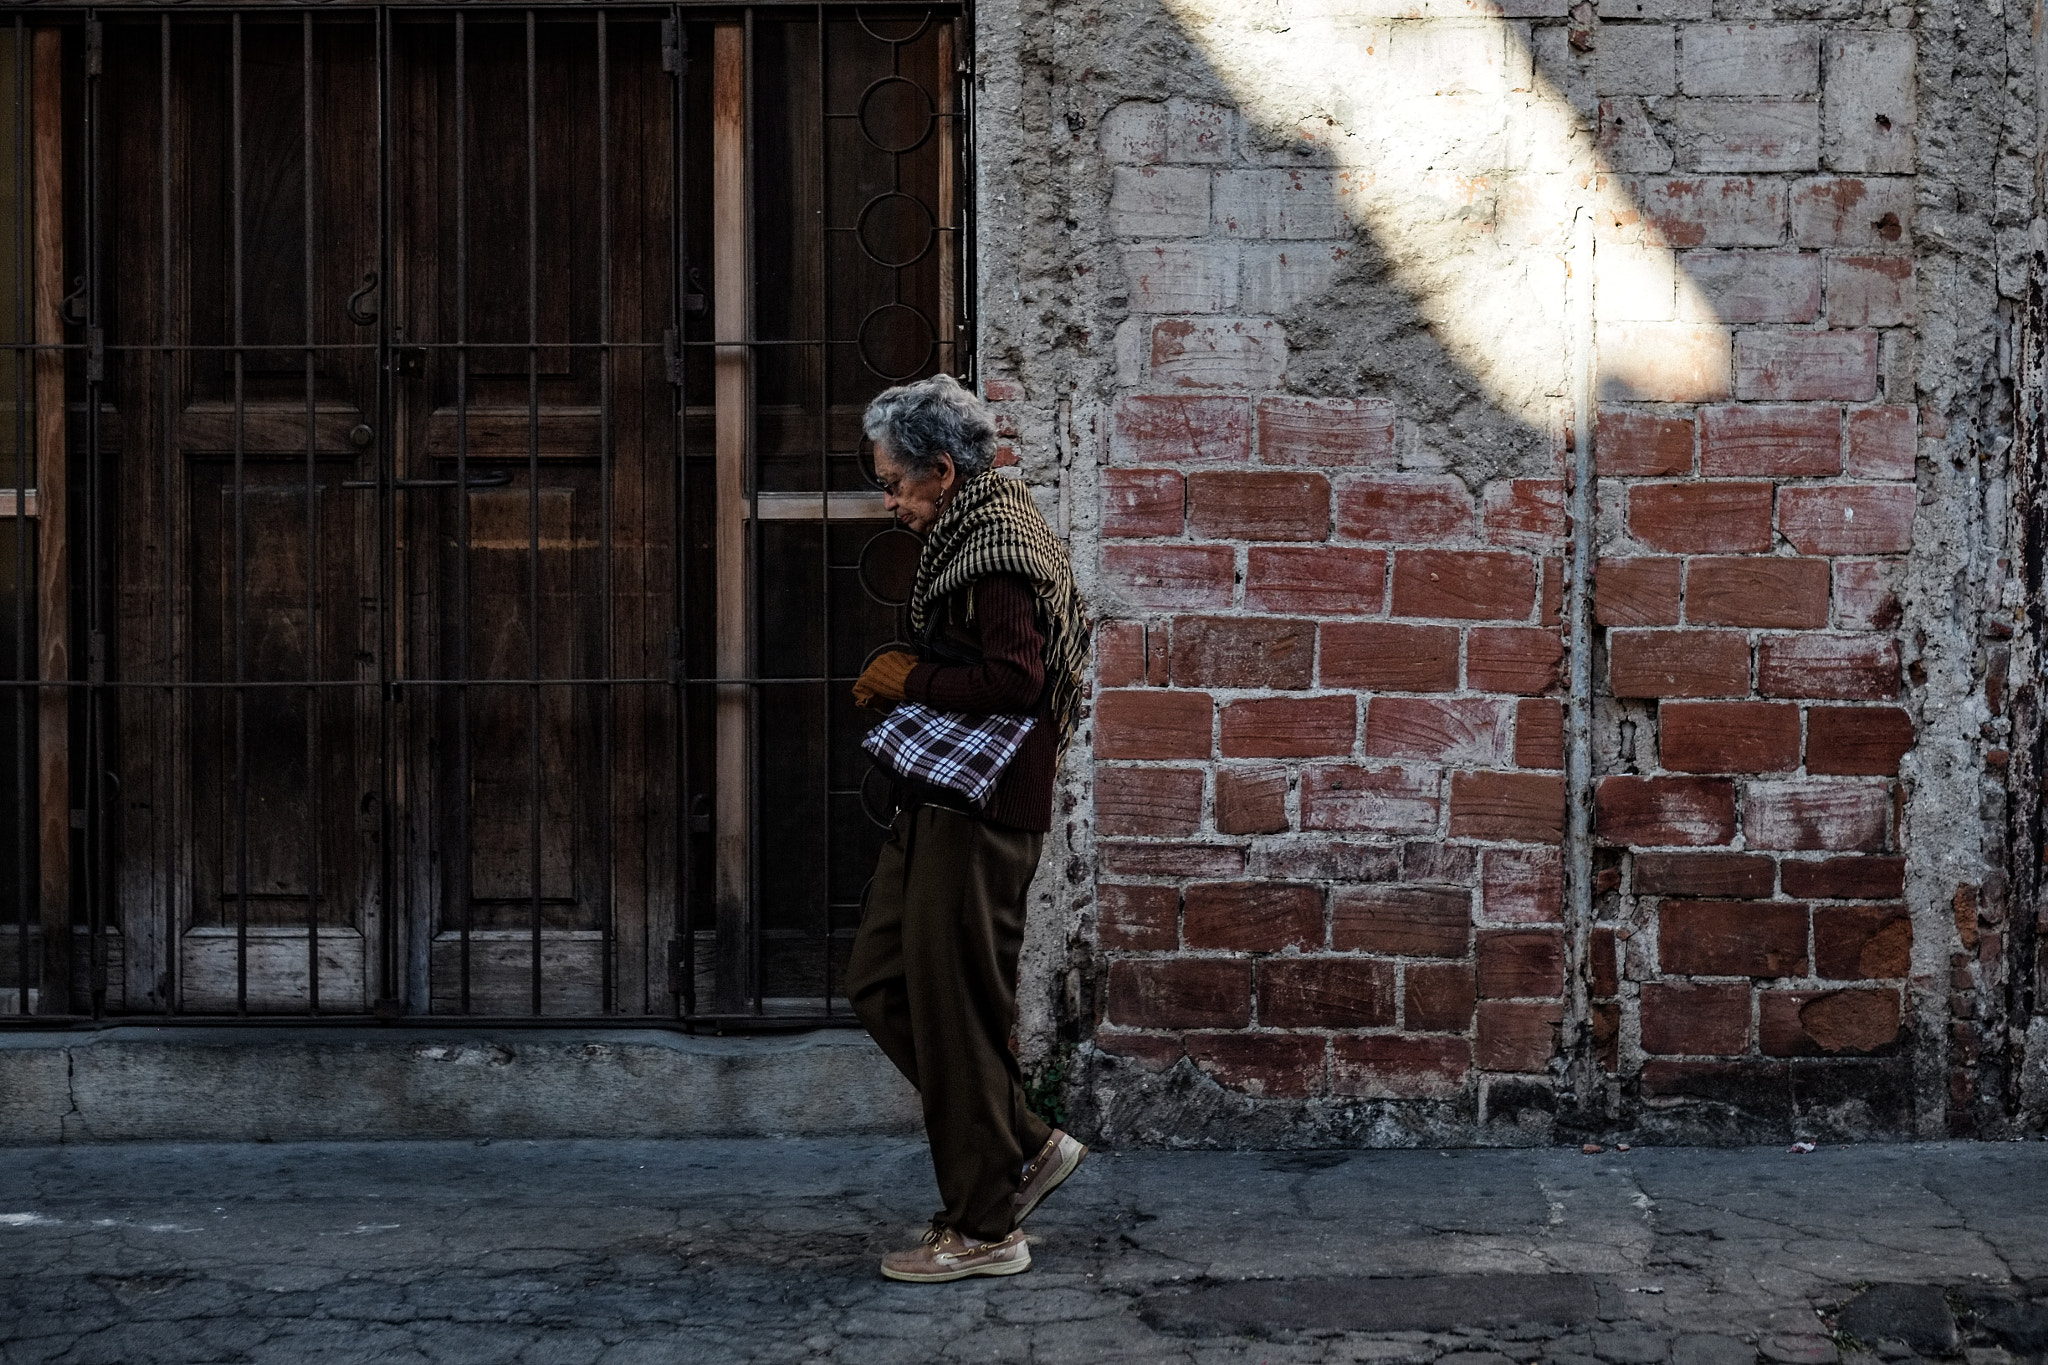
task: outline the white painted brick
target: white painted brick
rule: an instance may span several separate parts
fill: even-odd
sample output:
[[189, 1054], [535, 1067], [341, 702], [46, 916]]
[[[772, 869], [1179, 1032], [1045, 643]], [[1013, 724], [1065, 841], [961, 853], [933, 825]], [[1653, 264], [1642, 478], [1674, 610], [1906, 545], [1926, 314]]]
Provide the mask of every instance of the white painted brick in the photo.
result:
[[1588, 67], [1569, 46], [1569, 30], [1560, 26], [1547, 26], [1534, 30], [1532, 42], [1532, 55], [1534, 67], [1540, 78], [1538, 84], [1564, 97], [1573, 109], [1590, 118], [1595, 114], [1598, 98]]
[[1802, 246], [1841, 246], [1880, 250], [1910, 248], [1914, 197], [1913, 181], [1901, 178], [1823, 177], [1796, 182], [1792, 191], [1791, 216], [1795, 240]]
[[1235, 111], [1224, 106], [1176, 97], [1168, 101], [1165, 113], [1166, 160], [1173, 163], [1198, 164], [1228, 163], [1233, 157], [1233, 128], [1236, 118]]
[[1833, 256], [1825, 266], [1826, 311], [1829, 324], [1835, 327], [1895, 326], [1913, 322], [1917, 313], [1914, 265], [1911, 257], [1890, 254], [1869, 256]]
[[1727, 328], [1693, 323], [1612, 323], [1599, 330], [1600, 397], [1605, 400], [1667, 402], [1701, 402], [1725, 397], [1731, 388], [1731, 335]]
[[1630, 26], [1599, 29], [1595, 34], [1590, 68], [1598, 95], [1660, 95], [1674, 93], [1676, 86], [1675, 61], [1675, 30], [1668, 27]]
[[1716, 96], [1812, 95], [1819, 89], [1819, 44], [1816, 30], [1802, 25], [1732, 24], [1689, 26], [1681, 31], [1681, 85], [1686, 94]]
[[1628, 186], [1634, 200], [1664, 241], [1675, 247], [1712, 246], [1772, 246], [1783, 242], [1787, 215], [1785, 182], [1774, 178], [1726, 176], [1632, 178]]
[[1390, 54], [1397, 79], [1422, 94], [1500, 94], [1514, 88], [1513, 73], [1526, 68], [1520, 54], [1511, 63], [1508, 50], [1510, 40], [1505, 26], [1496, 22], [1458, 23], [1441, 20], [1426, 20], [1418, 22], [1397, 22], [1391, 26]]
[[1598, 15], [1602, 20], [1704, 20], [1713, 17], [1713, 0], [1599, 0]]
[[1175, 318], [1158, 320], [1151, 328], [1147, 365], [1151, 380], [1183, 387], [1238, 390], [1278, 389], [1284, 378], [1289, 353], [1284, 330], [1270, 319]]
[[1229, 236], [1272, 240], [1295, 239], [1326, 239], [1346, 235], [1350, 226], [1339, 199], [1334, 174], [1326, 170], [1276, 168], [1223, 171], [1215, 176], [1214, 217], [1218, 227]]
[[1856, 32], [1829, 37], [1823, 97], [1826, 166], [1837, 171], [1908, 172], [1914, 168], [1916, 106], [1914, 88], [1915, 40], [1909, 32]]
[[1238, 259], [1235, 244], [1202, 241], [1162, 243], [1126, 248], [1123, 253], [1125, 277], [1129, 290], [1129, 306], [1133, 312], [1192, 314], [1229, 312], [1235, 307], [1238, 291]]
[[1132, 165], [1155, 165], [1166, 158], [1165, 106], [1151, 101], [1125, 101], [1112, 108], [1102, 118], [1098, 133], [1098, 143], [1106, 159], [1115, 164]]
[[1618, 171], [1661, 172], [1671, 170], [1673, 163], [1672, 149], [1659, 134], [1642, 99], [1635, 96], [1617, 96], [1600, 101], [1598, 143], [1600, 151], [1608, 166]]
[[1128, 238], [1158, 238], [1206, 235], [1209, 225], [1210, 171], [1193, 167], [1117, 168], [1113, 173], [1110, 207], [1111, 235]]
[[1819, 316], [1821, 304], [1821, 264], [1818, 255], [1779, 251], [1731, 251], [1697, 250], [1680, 253], [1676, 261], [1680, 274], [1679, 315], [1682, 320], [1721, 323], [1810, 322]]
[[1268, 245], [1249, 243], [1244, 248], [1240, 295], [1242, 308], [1250, 314], [1281, 314], [1322, 297], [1337, 277], [1344, 262], [1354, 249], [1350, 242], [1303, 242]]
[[1673, 253], [1667, 248], [1613, 244], [1598, 248], [1595, 264], [1595, 315], [1600, 322], [1631, 321], [1669, 321], [1674, 317], [1675, 277]]
[[1676, 102], [1673, 116], [1692, 168], [1704, 171], [1797, 171], [1818, 169], [1820, 151], [1820, 108], [1810, 101], [1689, 99]]

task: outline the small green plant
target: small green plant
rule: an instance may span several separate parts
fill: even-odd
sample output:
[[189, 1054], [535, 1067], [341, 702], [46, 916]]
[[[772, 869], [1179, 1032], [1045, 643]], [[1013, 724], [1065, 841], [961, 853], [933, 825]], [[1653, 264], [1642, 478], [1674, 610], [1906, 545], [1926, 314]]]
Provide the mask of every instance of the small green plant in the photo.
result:
[[1064, 1128], [1068, 1118], [1063, 1096], [1076, 1048], [1072, 1043], [1059, 1043], [1051, 1048], [1040, 1067], [1025, 1076], [1025, 1091], [1027, 1103], [1035, 1114], [1051, 1126]]

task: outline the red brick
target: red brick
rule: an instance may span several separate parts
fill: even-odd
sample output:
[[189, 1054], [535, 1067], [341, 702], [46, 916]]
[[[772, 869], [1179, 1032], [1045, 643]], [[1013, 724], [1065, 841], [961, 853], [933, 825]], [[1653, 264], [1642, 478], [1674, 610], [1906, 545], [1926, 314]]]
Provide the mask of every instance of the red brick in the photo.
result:
[[1477, 935], [1477, 984], [1481, 999], [1542, 998], [1558, 997], [1563, 992], [1563, 953], [1561, 932], [1546, 930], [1480, 930]]
[[1823, 400], [1868, 401], [1876, 396], [1878, 351], [1876, 333], [1780, 329], [1738, 331], [1735, 340], [1735, 396], [1747, 400], [1810, 401]]
[[1758, 555], [1754, 556], [1696, 558], [1688, 565], [1685, 598], [1686, 617], [1689, 623], [1764, 628], [1814, 628], [1827, 626], [1831, 569], [1825, 560]]
[[1429, 767], [1366, 768], [1347, 765], [1316, 765], [1305, 769], [1301, 784], [1301, 825], [1304, 830], [1362, 831], [1398, 834], [1434, 833], [1437, 828], [1441, 802], [1439, 771]]
[[1470, 1043], [1462, 1038], [1417, 1038], [1386, 1035], [1334, 1038], [1332, 1045], [1331, 1094], [1377, 1099], [1447, 1099], [1461, 1093], [1470, 1067]]
[[1229, 758], [1346, 756], [1351, 753], [1357, 729], [1355, 697], [1347, 694], [1309, 698], [1275, 698], [1235, 701], [1222, 708], [1221, 754]]
[[1236, 845], [1200, 843], [1192, 841], [1162, 842], [1102, 839], [1097, 846], [1101, 872], [1110, 876], [1171, 877], [1227, 877], [1242, 874], [1245, 864], [1245, 849]]
[[1630, 558], [1599, 561], [1594, 574], [1595, 618], [1600, 625], [1610, 627], [1674, 625], [1678, 624], [1683, 560], [1675, 558]]
[[1100, 766], [1096, 770], [1096, 817], [1099, 830], [1106, 835], [1173, 836], [1193, 834], [1199, 829], [1204, 801], [1203, 775], [1199, 770]]
[[1767, 696], [1836, 700], [1888, 700], [1899, 695], [1900, 660], [1897, 642], [1887, 637], [1808, 635], [1766, 637], [1759, 650], [1758, 691]]
[[1103, 511], [1102, 534], [1107, 537], [1179, 536], [1183, 528], [1185, 497], [1183, 476], [1177, 471], [1141, 469], [1108, 469], [1103, 473]]
[[1565, 790], [1562, 776], [1513, 772], [1456, 772], [1452, 774], [1450, 834], [1454, 838], [1554, 843], [1562, 838], [1565, 810]]
[[1561, 703], [1553, 700], [1525, 699], [1517, 703], [1513, 762], [1519, 768], [1558, 769], [1564, 766], [1563, 709]]
[[1911, 323], [1917, 315], [1917, 298], [1914, 286], [1914, 264], [1911, 257], [1898, 255], [1829, 256], [1824, 264], [1828, 322], [1831, 327], [1883, 327]]
[[1311, 683], [1316, 630], [1313, 622], [1276, 618], [1184, 616], [1174, 619], [1171, 652], [1171, 675], [1175, 686], [1300, 689]]
[[1516, 1003], [1488, 1001], [1478, 1005], [1477, 1063], [1481, 1070], [1530, 1073], [1543, 1072], [1556, 1052], [1563, 1007], [1557, 1003]]
[[1247, 960], [1201, 960], [1187, 959], [1156, 961], [1121, 959], [1110, 963], [1107, 993], [1107, 1018], [1114, 1024], [1144, 1028], [1242, 1028], [1250, 1023], [1252, 991], [1252, 963]]
[[1393, 963], [1352, 958], [1310, 957], [1268, 958], [1259, 964], [1256, 989], [1259, 1023], [1266, 1028], [1364, 1028], [1392, 1026], [1396, 1017], [1396, 971]]
[[1023, 385], [1015, 380], [995, 378], [984, 378], [982, 385], [982, 397], [990, 404], [1021, 401], [1026, 395]]
[[1257, 402], [1259, 459], [1264, 463], [1333, 466], [1355, 469], [1394, 468], [1394, 405], [1385, 399], [1323, 399], [1268, 397]]
[[1875, 248], [1909, 245], [1915, 181], [1909, 178], [1824, 177], [1796, 182], [1792, 197], [1792, 224], [1799, 244], [1812, 247], [1833, 246]]
[[1465, 885], [1471, 882], [1477, 870], [1478, 862], [1475, 849], [1428, 840], [1410, 841], [1402, 846], [1401, 877], [1414, 882]]
[[1771, 546], [1771, 485], [1761, 482], [1716, 482], [1635, 484], [1629, 491], [1628, 516], [1630, 534], [1654, 549], [1680, 553], [1761, 552]]
[[1179, 1037], [1128, 1031], [1104, 1025], [1097, 1028], [1092, 1037], [1094, 1044], [1104, 1052], [1129, 1059], [1150, 1072], [1164, 1072], [1179, 1062], [1186, 1053]]
[[1211, 755], [1212, 703], [1207, 693], [1150, 689], [1104, 691], [1095, 702], [1095, 754], [1098, 759], [1150, 759], [1207, 758]]
[[1903, 979], [1911, 975], [1912, 925], [1909, 913], [1900, 905], [1818, 906], [1813, 913], [1815, 975], [1836, 980]]
[[1589, 940], [1589, 952], [1591, 975], [1591, 995], [1596, 998], [1608, 998], [1616, 996], [1619, 991], [1618, 941], [1614, 929], [1597, 927], [1592, 930]]
[[1382, 882], [1397, 880], [1402, 874], [1400, 850], [1386, 843], [1340, 840], [1314, 835], [1299, 839], [1267, 841], [1254, 849], [1254, 869], [1262, 878], [1319, 881]]
[[1320, 541], [1328, 537], [1330, 520], [1330, 492], [1328, 482], [1321, 474], [1214, 470], [1191, 473], [1187, 487], [1189, 528], [1196, 536], [1253, 540]]
[[1541, 549], [1555, 546], [1564, 538], [1566, 523], [1566, 496], [1563, 481], [1555, 479], [1517, 479], [1492, 482], [1484, 488], [1481, 510], [1484, 538], [1494, 544]]
[[1108, 545], [1101, 550], [1105, 581], [1125, 599], [1136, 606], [1171, 609], [1231, 606], [1236, 579], [1235, 551], [1225, 546], [1156, 545]]
[[1891, 806], [1888, 786], [1878, 783], [1750, 782], [1744, 792], [1744, 833], [1749, 847], [1762, 850], [1815, 850], [1876, 852], [1884, 850]]
[[1821, 992], [1799, 991], [1765, 992], [1760, 998], [1759, 1049], [1769, 1056], [1861, 1055], [1881, 1050], [1896, 1041], [1902, 1017], [1898, 992], [1891, 990], [1839, 990]]
[[1555, 629], [1561, 629], [1566, 571], [1565, 560], [1560, 556], [1547, 556], [1542, 561], [1538, 624]]
[[1804, 554], [1851, 555], [1901, 553], [1910, 549], [1918, 496], [1916, 487], [1899, 484], [1785, 488], [1779, 494], [1779, 525], [1786, 539]]
[[1916, 412], [1912, 407], [1887, 406], [1850, 411], [1848, 422], [1848, 474], [1860, 478], [1908, 480], [1915, 477], [1917, 458]]
[[1339, 489], [1337, 497], [1337, 528], [1339, 536], [1375, 542], [1436, 544], [1467, 539], [1474, 533], [1473, 502], [1463, 483], [1453, 476], [1421, 476], [1352, 481]]
[[1672, 1055], [1739, 1055], [1747, 1052], [1751, 1011], [1751, 991], [1748, 985], [1711, 985], [1646, 983], [1641, 987], [1640, 1008], [1642, 1047], [1646, 1053]]
[[1121, 621], [1106, 621], [1098, 624], [1093, 636], [1097, 685], [1105, 687], [1121, 687], [1141, 685], [1146, 681], [1146, 630], [1143, 622]]
[[1787, 196], [1784, 182], [1771, 177], [1715, 176], [1683, 176], [1641, 179], [1628, 186], [1645, 217], [1654, 225], [1667, 245], [1677, 248], [1704, 246], [1771, 246], [1783, 241], [1787, 220]]
[[1642, 853], [1635, 856], [1633, 884], [1636, 894], [1723, 898], [1767, 898], [1772, 895], [1775, 871], [1773, 860], [1767, 856], [1735, 853]]
[[1112, 950], [1145, 951], [1172, 951], [1178, 944], [1179, 889], [1167, 886], [1104, 884], [1098, 888], [1098, 937], [1101, 948]]
[[1782, 878], [1786, 895], [1828, 899], [1895, 898], [1904, 895], [1904, 859], [1900, 857], [1864, 857], [1844, 856], [1812, 861], [1787, 859], [1782, 863]]
[[1791, 771], [1799, 766], [1800, 736], [1799, 707], [1789, 703], [1741, 702], [1663, 702], [1659, 709], [1659, 744], [1663, 768], [1681, 772], [1738, 772], [1753, 773]]
[[1735, 797], [1733, 784], [1727, 780], [1692, 777], [1644, 777], [1618, 775], [1600, 778], [1596, 795], [1595, 828], [1606, 843], [1635, 846], [1710, 845], [1730, 843], [1735, 833]]
[[1218, 833], [1240, 835], [1280, 833], [1290, 828], [1285, 806], [1289, 784], [1287, 770], [1274, 767], [1251, 768], [1218, 768], [1216, 779], [1215, 823]]
[[1559, 849], [1489, 849], [1484, 854], [1481, 890], [1483, 911], [1480, 918], [1490, 922], [1553, 923], [1562, 919], [1563, 859]]
[[1897, 574], [1897, 562], [1853, 562], [1835, 561], [1836, 627], [1851, 631], [1889, 631], [1900, 623], [1903, 613], [1894, 585]]
[[1666, 697], [1699, 698], [1745, 695], [1750, 690], [1749, 646], [1747, 637], [1738, 631], [1700, 630], [1674, 631], [1613, 631], [1609, 637], [1610, 688], [1616, 697]]
[[1248, 550], [1245, 604], [1248, 608], [1266, 611], [1328, 615], [1378, 615], [1382, 609], [1386, 571], [1386, 552], [1331, 546], [1288, 548], [1259, 546]]
[[1689, 475], [1693, 470], [1694, 425], [1690, 418], [1661, 416], [1627, 409], [1601, 408], [1598, 417], [1596, 450], [1597, 472], [1603, 477], [1660, 477]]
[[1470, 892], [1462, 888], [1369, 886], [1340, 888], [1332, 893], [1332, 946], [1339, 951], [1359, 951], [1396, 956], [1456, 958], [1466, 956], [1470, 947]]
[[1646, 1062], [1641, 1070], [1641, 1093], [1644, 1097], [1701, 1100], [1737, 1111], [1759, 1106], [1782, 1121], [1790, 1118], [1788, 1069], [1781, 1063], [1761, 1064], [1749, 1061], [1683, 1062], [1653, 1059]]
[[1202, 1071], [1224, 1087], [1262, 1098], [1304, 1098], [1322, 1093], [1325, 1043], [1321, 1036], [1265, 1033], [1191, 1034], [1183, 1040], [1188, 1055]]
[[1909, 713], [1897, 707], [1815, 707], [1808, 710], [1807, 769], [1814, 774], [1896, 776], [1902, 756], [1914, 746], [1915, 732]]
[[1395, 616], [1490, 620], [1527, 620], [1535, 604], [1536, 573], [1534, 561], [1524, 555], [1506, 552], [1409, 550], [1396, 552], [1393, 575], [1392, 611]]
[[1467, 687], [1474, 690], [1535, 695], [1559, 687], [1564, 652], [1563, 641], [1557, 629], [1541, 627], [1483, 627], [1470, 630], [1467, 645]]
[[1778, 477], [1836, 475], [1842, 471], [1841, 409], [1834, 407], [1736, 405], [1706, 407], [1701, 413], [1701, 473], [1708, 476], [1743, 476]]
[[1312, 885], [1279, 882], [1243, 881], [1219, 883], [1194, 883], [1185, 888], [1183, 900], [1183, 937], [1189, 949], [1219, 949], [1249, 952], [1272, 952], [1288, 947], [1319, 949], [1325, 940], [1322, 890]]
[[1113, 413], [1111, 439], [1112, 461], [1121, 464], [1208, 462], [1244, 463], [1250, 459], [1252, 444], [1251, 406], [1246, 398], [1169, 395], [1131, 395], [1118, 400]]
[[1445, 963], [1412, 963], [1404, 966], [1404, 1027], [1411, 1031], [1465, 1033], [1471, 1028], [1476, 998], [1476, 977], [1473, 962], [1464, 961]]
[[1372, 757], [1420, 759], [1476, 766], [1504, 762], [1508, 751], [1507, 714], [1503, 702], [1478, 698], [1419, 698], [1380, 696], [1372, 698], [1367, 705], [1364, 752]]
[[1666, 900], [1659, 909], [1659, 968], [1667, 974], [1680, 975], [1773, 977], [1806, 975], [1808, 915], [1804, 904], [1781, 902], [1726, 902]]
[[1458, 684], [1459, 631], [1452, 627], [1387, 623], [1331, 624], [1321, 626], [1321, 685], [1375, 691], [1428, 692], [1454, 690]]

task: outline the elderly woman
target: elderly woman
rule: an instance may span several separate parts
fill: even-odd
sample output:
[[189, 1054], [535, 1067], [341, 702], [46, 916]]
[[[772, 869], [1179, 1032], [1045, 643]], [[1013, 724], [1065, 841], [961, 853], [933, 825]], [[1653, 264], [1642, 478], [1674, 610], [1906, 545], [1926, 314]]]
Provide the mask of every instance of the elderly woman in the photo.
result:
[[884, 1257], [881, 1272], [892, 1279], [926, 1283], [1025, 1271], [1031, 1256], [1019, 1224], [1079, 1164], [1087, 1148], [1031, 1113], [1010, 1043], [1028, 890], [1050, 822], [1054, 773], [1075, 719], [1087, 636], [1064, 545], [1051, 534], [1023, 482], [992, 472], [996, 431], [978, 397], [943, 375], [881, 393], [863, 419], [888, 507], [901, 524], [925, 537], [909, 613], [918, 651], [885, 653], [866, 670], [853, 691], [860, 705], [906, 701], [970, 717], [1025, 714], [1036, 722], [979, 806], [948, 788], [899, 777], [894, 821], [878, 862], [847, 972], [847, 994], [869, 1032], [918, 1091], [943, 1207], [920, 1246]]

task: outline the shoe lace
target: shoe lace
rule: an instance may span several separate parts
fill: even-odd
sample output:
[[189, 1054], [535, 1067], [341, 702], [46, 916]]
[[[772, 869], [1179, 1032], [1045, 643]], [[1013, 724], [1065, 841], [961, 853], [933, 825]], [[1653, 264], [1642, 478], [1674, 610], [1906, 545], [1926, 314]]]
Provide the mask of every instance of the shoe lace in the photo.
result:
[[937, 1246], [942, 1243], [948, 1231], [946, 1227], [934, 1220], [923, 1235], [922, 1244], [930, 1246]]

